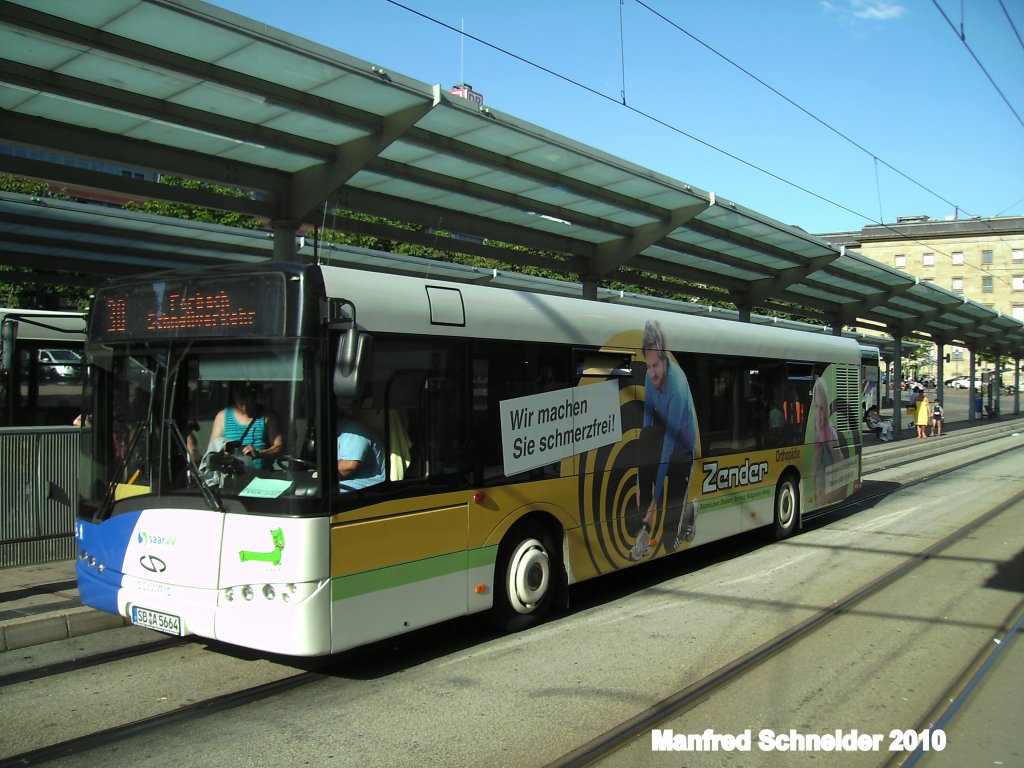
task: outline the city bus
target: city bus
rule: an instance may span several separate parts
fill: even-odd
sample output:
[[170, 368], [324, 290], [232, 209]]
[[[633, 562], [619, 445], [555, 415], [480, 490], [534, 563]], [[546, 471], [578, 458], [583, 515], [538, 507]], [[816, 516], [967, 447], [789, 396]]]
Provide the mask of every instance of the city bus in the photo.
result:
[[70, 425], [81, 410], [83, 361], [85, 333], [85, 318], [82, 313], [23, 309], [0, 308], [0, 427]]
[[4, 458], [0, 484], [0, 497], [3, 501], [3, 519], [0, 525], [0, 568], [73, 558], [75, 554], [73, 530], [79, 452], [78, 431], [73, 425], [82, 409], [85, 321], [83, 313], [7, 308], [0, 308], [0, 457]]
[[[580, 298], [347, 267], [277, 263], [173, 273], [108, 284], [96, 291], [87, 339], [89, 418], [82, 435], [83, 463], [76, 525], [78, 590], [84, 604], [124, 616], [137, 625], [176, 635], [192, 634], [264, 651], [303, 656], [330, 654], [463, 615], [486, 612], [507, 632], [530, 627], [567, 602], [571, 585], [758, 527], [776, 539], [794, 534], [807, 514], [848, 497], [860, 484], [860, 349], [854, 340]], [[238, 434], [244, 421], [259, 424], [260, 441]]]

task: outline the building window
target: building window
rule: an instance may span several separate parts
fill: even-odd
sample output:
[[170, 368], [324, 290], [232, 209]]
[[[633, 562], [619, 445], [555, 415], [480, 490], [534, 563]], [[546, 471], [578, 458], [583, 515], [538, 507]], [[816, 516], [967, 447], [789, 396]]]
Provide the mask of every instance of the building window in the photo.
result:
[[1013, 249], [1012, 254], [1012, 260], [1015, 262], [1024, 262], [1024, 249]]
[[964, 256], [963, 252], [953, 252], [952, 255], [952, 265], [964, 265]]
[[994, 259], [992, 250], [987, 249], [982, 251], [982, 263], [988, 265], [993, 264]]
[[1024, 322], [1024, 305], [1012, 305], [1012, 317], [1020, 321]]
[[993, 279], [991, 275], [986, 275], [982, 277], [982, 292], [987, 293], [993, 292]]
[[1024, 291], [1024, 275], [1018, 275], [1012, 277], [1012, 289], [1015, 291]]
[[924, 253], [922, 257], [922, 263], [924, 267], [934, 267], [935, 262], [934, 259], [934, 253]]
[[955, 293], [963, 294], [964, 290], [963, 277], [953, 277], [952, 280], [951, 290]]
[[906, 259], [905, 255], [896, 255], [894, 258], [894, 266], [897, 268], [905, 268], [906, 264]]

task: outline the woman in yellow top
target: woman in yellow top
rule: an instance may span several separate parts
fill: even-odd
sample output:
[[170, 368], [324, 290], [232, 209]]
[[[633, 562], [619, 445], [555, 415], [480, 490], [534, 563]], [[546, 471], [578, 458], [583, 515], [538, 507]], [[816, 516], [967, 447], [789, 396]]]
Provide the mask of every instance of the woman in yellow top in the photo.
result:
[[930, 404], [923, 390], [919, 390], [917, 402], [916, 419], [916, 423], [918, 434], [918, 438], [927, 438], [927, 428], [930, 422], [931, 415], [930, 408]]

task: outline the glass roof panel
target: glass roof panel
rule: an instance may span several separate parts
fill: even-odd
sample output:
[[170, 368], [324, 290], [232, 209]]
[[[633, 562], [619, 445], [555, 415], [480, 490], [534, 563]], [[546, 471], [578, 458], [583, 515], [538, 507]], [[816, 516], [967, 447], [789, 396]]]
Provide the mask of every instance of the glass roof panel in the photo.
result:
[[216, 156], [222, 155], [232, 147], [242, 143], [237, 140], [204, 131], [197, 130], [160, 120], [139, 120], [136, 126], [121, 132], [123, 136]]
[[19, 106], [37, 95], [38, 91], [24, 88], [4, 83], [0, 83], [0, 108], [12, 111], [21, 111]]
[[281, 114], [268, 120], [264, 126], [297, 136], [321, 142], [333, 146], [339, 146], [359, 138], [370, 135], [371, 131], [363, 127], [343, 122], [336, 119], [333, 120], [295, 110], [286, 110]]
[[168, 71], [137, 63], [112, 54], [105, 53], [87, 52], [73, 58], [58, 68], [59, 73], [112, 88], [161, 100], [166, 100], [191, 86], [195, 80]]
[[341, 69], [334, 69], [334, 78], [310, 90], [310, 94], [359, 109], [368, 113], [386, 116], [423, 103], [430, 97], [428, 93], [419, 94], [396, 88], [388, 87], [387, 83], [347, 73]]
[[263, 125], [269, 120], [288, 111], [285, 107], [269, 102], [261, 96], [207, 81], [188, 88], [167, 99], [172, 103], [211, 113], [225, 115], [237, 120], [257, 125]]
[[0, 22], [0, 57], [47, 70], [54, 70], [80, 54], [83, 48], [56, 41], [30, 31], [19, 30]]
[[336, 79], [336, 68], [324, 61], [259, 41], [250, 41], [247, 45], [222, 57], [216, 62], [220, 65], [278, 85], [305, 93]]
[[66, 123], [76, 126], [90, 128], [113, 134], [122, 134], [145, 122], [144, 118], [124, 112], [99, 105], [53, 95], [41, 93], [19, 105], [18, 112], [44, 118], [60, 123]]
[[[102, 27], [106, 32], [143, 43], [203, 62], [214, 63], [249, 44], [250, 37], [221, 24], [211, 24], [204, 18], [181, 12], [173, 8], [146, 2], [133, 2], [127, 11], [118, 15]], [[94, 4], [90, 3], [65, 3], [70, 6]], [[68, 15], [62, 11], [59, 15]]]
[[291, 173], [295, 173], [320, 163], [323, 161], [302, 154], [289, 152], [275, 148], [246, 143], [238, 143], [223, 152], [219, 153], [219, 157]]
[[69, 3], [64, 0], [11, 0], [16, 4], [29, 7], [55, 16], [64, 18], [93, 27], [102, 27], [106, 22], [119, 17], [134, 6], [138, 5], [139, 0], [93, 0], [87, 3]]

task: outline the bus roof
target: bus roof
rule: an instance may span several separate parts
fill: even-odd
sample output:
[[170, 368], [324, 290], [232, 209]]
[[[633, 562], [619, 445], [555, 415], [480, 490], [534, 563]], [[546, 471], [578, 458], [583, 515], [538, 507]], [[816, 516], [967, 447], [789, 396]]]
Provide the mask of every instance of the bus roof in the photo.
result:
[[530, 292], [337, 267], [325, 266], [321, 268], [327, 296], [349, 298], [356, 306], [358, 324], [371, 332], [420, 333], [453, 337], [471, 337], [563, 343], [600, 347], [609, 346], [628, 332], [637, 332], [635, 344], [647, 320], [656, 319], [662, 323], [671, 349], [710, 353], [723, 352], [744, 356], [860, 364], [861, 349], [856, 340], [831, 335], [825, 328], [820, 334], [683, 313], [621, 305], [579, 298], [546, 295]]

